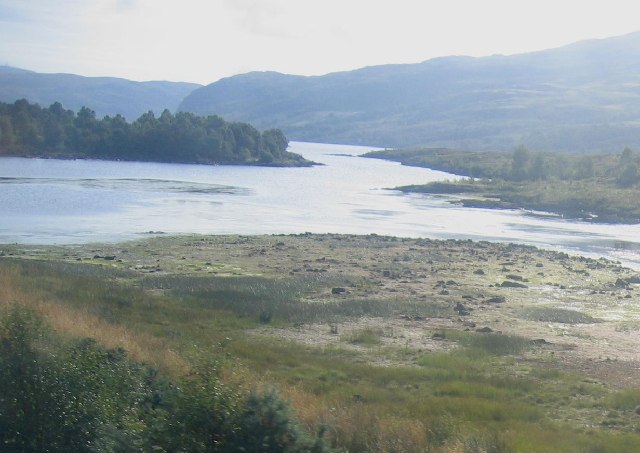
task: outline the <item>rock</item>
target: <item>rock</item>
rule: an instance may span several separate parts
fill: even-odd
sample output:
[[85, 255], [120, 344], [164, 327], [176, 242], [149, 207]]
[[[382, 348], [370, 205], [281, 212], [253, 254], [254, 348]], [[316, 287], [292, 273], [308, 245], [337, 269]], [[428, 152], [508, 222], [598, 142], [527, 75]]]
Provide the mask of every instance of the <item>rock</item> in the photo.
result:
[[337, 295], [343, 295], [347, 294], [347, 292], [346, 288], [340, 287], [335, 287], [333, 288], [332, 289], [332, 294]]
[[618, 278], [615, 283], [614, 286], [618, 288], [625, 288], [625, 289], [629, 287], [629, 282], [621, 278]]
[[529, 341], [531, 342], [530, 343], [534, 345], [542, 345], [551, 344], [548, 342], [544, 339], [533, 339]]
[[382, 274], [383, 276], [384, 277], [389, 277], [391, 276], [391, 272], [387, 270], [385, 270], [385, 272], [384, 270]]
[[457, 311], [460, 316], [466, 316], [470, 315], [471, 308], [466, 307], [464, 304], [457, 302], [454, 308], [454, 311]]
[[528, 288], [528, 286], [524, 284], [512, 281], [503, 281], [500, 286], [504, 288], [508, 287], [511, 288]]
[[482, 269], [476, 269], [473, 273], [476, 275], [485, 275], [485, 271]]
[[112, 261], [116, 259], [116, 256], [114, 255], [107, 255], [103, 256], [95, 254], [93, 258], [96, 259], [104, 259], [102, 260]]
[[427, 320], [427, 318], [423, 316], [417, 315], [409, 315], [403, 314], [405, 315], [401, 315], [400, 318], [405, 320], [412, 321], [423, 321]]
[[476, 332], [485, 333], [490, 333], [494, 330], [488, 327], [484, 327], [482, 328], [476, 329]]
[[476, 327], [476, 323], [472, 321], [463, 321], [463, 326], [471, 328], [475, 328]]
[[506, 278], [511, 280], [518, 281], [524, 281], [523, 277], [518, 275], [512, 274], [510, 274], [506, 276]]
[[437, 332], [433, 334], [431, 338], [434, 340], [443, 340], [446, 338], [444, 333]]
[[504, 303], [506, 302], [506, 298], [503, 296], [495, 296], [486, 300], [487, 303], [493, 303], [497, 304]]

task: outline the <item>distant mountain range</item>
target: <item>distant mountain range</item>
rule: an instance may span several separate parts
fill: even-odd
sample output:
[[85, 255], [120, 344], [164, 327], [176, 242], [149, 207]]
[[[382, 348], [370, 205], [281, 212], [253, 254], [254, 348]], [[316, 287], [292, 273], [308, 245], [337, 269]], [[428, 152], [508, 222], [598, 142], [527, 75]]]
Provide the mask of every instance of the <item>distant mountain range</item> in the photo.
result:
[[134, 82], [122, 79], [83, 77], [67, 74], [42, 74], [0, 66], [0, 101], [10, 102], [21, 97], [46, 106], [58, 100], [67, 108], [76, 109], [84, 105], [94, 109], [99, 115], [121, 113], [131, 120], [150, 109], [159, 114], [164, 108], [203, 114], [217, 114], [226, 119], [248, 122], [261, 129], [279, 128], [292, 140], [394, 147], [419, 145], [479, 150], [510, 150], [520, 144], [542, 151], [620, 151], [626, 146], [640, 149], [640, 36], [640, 32], [618, 37], [585, 41], [556, 49], [510, 56], [436, 58], [418, 64], [386, 65], [311, 77], [288, 75], [272, 72], [255, 72], [229, 77], [203, 87], [195, 84], [164, 82]]
[[120, 114], [131, 120], [150, 110], [158, 114], [166, 108], [175, 111], [185, 96], [201, 85], [191, 83], [155, 81], [147, 82], [137, 82], [119, 78], [105, 77], [86, 77], [70, 74], [52, 74], [38, 73], [8, 66], [0, 66], [0, 102], [11, 102], [24, 98], [33, 103], [46, 107], [57, 101], [66, 108], [76, 111], [85, 106], [95, 111], [99, 116]]
[[466, 149], [511, 149], [520, 143], [537, 150], [600, 151], [621, 151], [624, 146], [640, 147], [640, 32], [619, 37], [585, 41], [557, 49], [510, 56], [436, 58], [417, 64], [375, 66], [352, 71], [311, 77], [287, 75], [273, 72], [256, 72], [229, 77], [193, 91], [180, 105], [180, 109], [200, 114], [215, 113], [229, 119], [248, 121], [260, 128], [280, 127], [289, 138], [296, 140], [394, 147], [420, 145]]

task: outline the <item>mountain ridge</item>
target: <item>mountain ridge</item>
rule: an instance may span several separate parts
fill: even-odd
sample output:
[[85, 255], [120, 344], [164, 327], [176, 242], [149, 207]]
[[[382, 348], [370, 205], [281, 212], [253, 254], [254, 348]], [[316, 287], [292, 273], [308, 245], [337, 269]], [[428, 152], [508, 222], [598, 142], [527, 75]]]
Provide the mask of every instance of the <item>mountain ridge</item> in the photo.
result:
[[14, 102], [20, 98], [46, 107], [58, 101], [66, 108], [77, 111], [82, 107], [89, 107], [101, 116], [120, 114], [129, 119], [133, 119], [150, 110], [159, 113], [166, 109], [175, 111], [182, 100], [187, 94], [202, 85], [184, 82], [152, 81], [139, 82], [115, 77], [89, 77], [66, 73], [41, 73], [9, 66], [0, 66], [0, 102]]
[[200, 114], [216, 113], [232, 120], [248, 121], [262, 128], [279, 127], [293, 140], [348, 143], [395, 147], [421, 145], [454, 147], [464, 149], [510, 149], [521, 143], [538, 150], [598, 151], [618, 151], [625, 146], [640, 146], [640, 97], [640, 31], [618, 37], [580, 41], [559, 48], [506, 56], [471, 57], [461, 56], [440, 57], [417, 63], [372, 66], [318, 76], [301, 76], [272, 72], [254, 72], [228, 77], [195, 90], [185, 97], [178, 109]]

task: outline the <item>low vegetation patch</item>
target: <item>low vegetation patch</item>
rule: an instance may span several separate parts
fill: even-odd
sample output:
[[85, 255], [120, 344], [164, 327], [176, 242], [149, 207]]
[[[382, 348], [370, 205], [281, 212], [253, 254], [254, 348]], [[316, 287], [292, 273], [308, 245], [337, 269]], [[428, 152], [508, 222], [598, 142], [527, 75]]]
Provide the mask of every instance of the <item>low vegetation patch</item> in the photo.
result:
[[351, 333], [351, 334], [342, 337], [341, 339], [352, 344], [368, 346], [376, 346], [382, 344], [381, 337], [385, 336], [384, 335], [384, 331], [382, 329], [370, 328], [366, 328]]
[[550, 322], [570, 324], [588, 324], [602, 322], [599, 319], [578, 311], [551, 307], [530, 307], [521, 311], [521, 316], [525, 319], [542, 322]]

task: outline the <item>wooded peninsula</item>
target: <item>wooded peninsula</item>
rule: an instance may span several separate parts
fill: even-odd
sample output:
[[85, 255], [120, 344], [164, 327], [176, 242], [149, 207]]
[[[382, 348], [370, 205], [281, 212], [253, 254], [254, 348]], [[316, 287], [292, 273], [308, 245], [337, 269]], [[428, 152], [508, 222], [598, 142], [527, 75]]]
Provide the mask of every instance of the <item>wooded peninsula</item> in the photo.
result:
[[172, 113], [165, 109], [158, 118], [150, 111], [130, 123], [121, 115], [109, 116], [99, 119], [93, 110], [83, 106], [77, 113], [65, 109], [58, 101], [45, 109], [23, 99], [10, 104], [0, 102], [0, 156], [42, 157], [47, 158], [72, 158], [205, 164], [282, 166], [309, 166], [314, 164], [296, 153], [287, 152], [288, 140], [280, 130], [272, 129], [261, 132], [249, 124], [237, 122], [228, 122], [215, 115], [199, 116], [184, 112]]
[[619, 154], [579, 154], [563, 152], [547, 153], [529, 151], [525, 146], [519, 146], [512, 152], [479, 152], [461, 151], [442, 148], [417, 148], [388, 150], [366, 153], [366, 157], [381, 158], [400, 162], [405, 165], [425, 167], [468, 177], [463, 179], [400, 187], [398, 189], [404, 192], [462, 195], [462, 199], [456, 201], [467, 207], [510, 209], [522, 209], [551, 212], [566, 218], [605, 223], [640, 223], [640, 174], [638, 170], [640, 159], [631, 149], [626, 148]]

